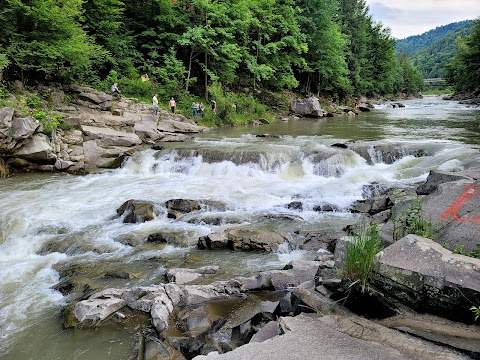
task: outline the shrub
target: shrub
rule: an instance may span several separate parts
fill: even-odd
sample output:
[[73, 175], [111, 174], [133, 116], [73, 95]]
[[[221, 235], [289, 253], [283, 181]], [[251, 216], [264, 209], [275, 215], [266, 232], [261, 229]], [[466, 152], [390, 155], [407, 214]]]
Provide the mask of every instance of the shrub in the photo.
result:
[[[211, 99], [216, 101], [217, 109], [214, 119], [209, 120], [218, 126], [223, 125], [242, 125], [251, 123], [253, 121], [263, 117], [268, 117], [266, 107], [258, 101], [250, 94], [233, 93], [224, 89], [220, 83], [213, 83], [208, 89]], [[208, 110], [211, 104], [206, 104]]]
[[360, 231], [355, 235], [353, 241], [346, 243], [346, 254], [344, 276], [346, 277], [355, 284], [359, 284], [363, 293], [370, 277], [378, 265], [375, 256], [381, 249], [381, 241], [379, 237], [377, 224], [374, 224], [362, 227]]
[[68, 129], [72, 128], [70, 125], [63, 122], [63, 116], [58, 114], [49, 115], [44, 110], [38, 110], [33, 113], [33, 117], [40, 122], [43, 126], [43, 132], [50, 136], [55, 132], [57, 128]]
[[393, 240], [396, 241], [408, 234], [414, 234], [434, 240], [435, 238], [435, 232], [431, 220], [428, 220], [423, 217], [423, 209], [422, 198], [417, 197], [410, 202], [410, 206], [406, 209], [399, 213], [395, 207], [392, 210], [392, 215], [391, 219], [393, 223]]
[[25, 104], [31, 108], [35, 108], [38, 107], [41, 101], [41, 99], [39, 95], [35, 94], [29, 94], [25, 100]]

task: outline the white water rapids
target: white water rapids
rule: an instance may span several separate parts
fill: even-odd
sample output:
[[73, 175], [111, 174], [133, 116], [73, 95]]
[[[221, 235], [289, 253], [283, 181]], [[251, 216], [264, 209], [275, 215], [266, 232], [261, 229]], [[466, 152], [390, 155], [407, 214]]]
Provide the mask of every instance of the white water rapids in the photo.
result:
[[[424, 180], [431, 169], [458, 170], [479, 151], [473, 146], [448, 140], [430, 139], [410, 141], [408, 136], [394, 141], [397, 146], [405, 150], [405, 154], [392, 163], [385, 163], [376, 147], [392, 145], [392, 141], [383, 139], [355, 144], [365, 147], [374, 162], [369, 162], [356, 151], [330, 146], [349, 138], [317, 135], [287, 136], [261, 138], [247, 133], [236, 137], [202, 136], [192, 144], [169, 148], [160, 152], [151, 150], [134, 154], [121, 169], [83, 176], [59, 175], [18, 175], [9, 179], [0, 179], [0, 357], [19, 358], [25, 337], [31, 338], [32, 327], [43, 327], [69, 300], [53, 288], [60, 280], [56, 265], [73, 261], [81, 263], [142, 261], [154, 257], [182, 257], [194, 250], [199, 237], [228, 227], [244, 225], [272, 227], [284, 226], [267, 220], [271, 216], [288, 214], [299, 218], [282, 230], [289, 232], [295, 229], [328, 227], [332, 223], [345, 221], [354, 216], [347, 211], [350, 204], [364, 197], [365, 185], [401, 186]], [[167, 218], [165, 201], [176, 198], [220, 201], [226, 204], [226, 211], [215, 210], [212, 214], [222, 219], [220, 225], [210, 225], [200, 221], [175, 220]], [[301, 251], [287, 251], [262, 256], [242, 254], [221, 264], [229, 268], [229, 276], [282, 265], [293, 259], [311, 256]], [[147, 200], [156, 204], [157, 216], [153, 221], [141, 224], [125, 224], [116, 216], [116, 209], [128, 199]], [[140, 249], [117, 240], [127, 236], [145, 237], [158, 231], [182, 234], [183, 245]], [[163, 268], [138, 279], [125, 281], [125, 287], [137, 283], [149, 283], [164, 272]], [[202, 149], [207, 154], [210, 149], [227, 154], [224, 159], [208, 160], [199, 153], [189, 149]], [[58, 345], [60, 349], [42, 352], [44, 358], [62, 358], [60, 352], [77, 345]], [[45, 341], [52, 341], [53, 337], [69, 338], [57, 329], [51, 330]], [[314, 211], [316, 205], [333, 205], [337, 212]], [[412, 146], [425, 149], [425, 156], [408, 155]], [[302, 201], [303, 210], [289, 209], [285, 206], [293, 201]], [[256, 162], [249, 162], [242, 152], [259, 154]], [[79, 354], [63, 358], [94, 359], [93, 355]], [[218, 261], [210, 253], [204, 262]], [[120, 358], [117, 353], [102, 358]], [[92, 338], [88, 338], [80, 345], [84, 347]], [[232, 155], [240, 161], [228, 160]], [[394, 121], [387, 126], [399, 126]], [[399, 109], [380, 109], [392, 112]], [[40, 344], [40, 338], [32, 341]]]

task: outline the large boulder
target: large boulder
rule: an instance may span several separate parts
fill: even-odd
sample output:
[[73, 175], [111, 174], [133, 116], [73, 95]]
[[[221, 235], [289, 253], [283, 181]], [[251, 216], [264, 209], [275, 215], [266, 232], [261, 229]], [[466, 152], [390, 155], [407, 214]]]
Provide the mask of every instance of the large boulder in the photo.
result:
[[278, 234], [267, 230], [245, 229], [228, 229], [226, 232], [229, 245], [233, 250], [238, 250], [249, 251], [253, 250], [262, 251], [277, 251], [280, 245], [286, 242], [285, 238]]
[[100, 146], [97, 142], [99, 140], [91, 140], [83, 142], [83, 147], [84, 161], [86, 166], [93, 169], [100, 168], [117, 168], [121, 166], [126, 157], [130, 156], [130, 153], [128, 151], [132, 148], [126, 147], [120, 147], [116, 146], [112, 147], [104, 147]]
[[117, 210], [117, 214], [122, 217], [124, 223], [142, 223], [148, 221], [154, 220], [154, 204], [148, 201], [128, 200], [121, 205]]
[[226, 206], [224, 203], [218, 201], [206, 200], [175, 199], [170, 200], [166, 201], [165, 205], [167, 209], [168, 215], [166, 215], [170, 218], [177, 219], [183, 215], [189, 213], [202, 210], [209, 211], [216, 209], [221, 210], [225, 210]]
[[3, 107], [5, 108], [0, 108], [0, 138], [3, 143], [3, 139], [7, 138], [9, 134], [9, 132], [12, 126], [12, 122], [14, 114], [14, 108], [10, 107]]
[[374, 286], [382, 291], [387, 297], [391, 297], [418, 311], [432, 314], [458, 321], [473, 322], [473, 316], [470, 310], [471, 304], [480, 304], [480, 259], [473, 258], [455, 254], [433, 241], [416, 235], [408, 235], [384, 249], [378, 256], [379, 267], [374, 278]]
[[42, 134], [34, 134], [27, 143], [17, 150], [13, 152], [13, 156], [23, 159], [37, 163], [48, 164], [55, 164], [57, 157], [52, 146], [50, 141], [46, 135]]
[[295, 113], [302, 116], [309, 117], [320, 117], [324, 116], [324, 112], [321, 108], [319, 100], [314, 96], [303, 99], [295, 99], [290, 105], [290, 110]]

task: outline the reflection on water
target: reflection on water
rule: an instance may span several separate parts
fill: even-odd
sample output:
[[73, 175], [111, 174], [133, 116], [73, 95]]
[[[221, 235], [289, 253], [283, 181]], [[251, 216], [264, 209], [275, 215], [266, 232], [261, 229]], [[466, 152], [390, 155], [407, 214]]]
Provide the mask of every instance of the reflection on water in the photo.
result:
[[233, 128], [223, 129], [214, 134], [208, 133], [200, 136], [213, 137], [237, 137], [247, 132], [253, 134], [269, 134], [299, 136], [314, 136], [331, 137], [338, 140], [372, 141], [377, 140], [406, 141], [412, 140], [425, 141], [449, 141], [470, 144], [480, 144], [480, 139], [478, 128], [480, 121], [480, 107], [460, 104], [456, 101], [447, 101], [435, 96], [428, 96], [423, 99], [398, 101], [406, 106], [402, 108], [394, 108], [386, 104], [379, 105], [370, 112], [361, 113], [357, 116], [342, 115], [320, 119], [302, 118], [295, 120], [248, 128]]
[[[397, 186], [423, 181], [431, 169], [458, 170], [478, 153], [479, 138], [476, 129], [480, 121], [480, 111], [435, 98], [420, 101], [404, 101], [405, 108], [381, 107], [355, 117], [343, 116], [318, 119], [298, 119], [257, 127], [228, 128], [199, 135], [194, 143], [169, 144], [160, 152], [150, 150], [134, 154], [121, 169], [83, 176], [28, 174], [0, 180], [0, 356], [4, 359], [128, 359], [133, 350], [135, 326], [130, 324], [97, 331], [62, 330], [60, 311], [69, 300], [54, 288], [63, 273], [75, 269], [78, 280], [98, 288], [110, 286], [127, 287], [162, 282], [167, 269], [173, 267], [199, 267], [205, 265], [219, 265], [221, 272], [209, 280], [226, 279], [255, 271], [280, 268], [291, 260], [313, 258], [315, 254], [285, 246], [274, 254], [221, 251], [212, 252], [196, 250], [198, 237], [231, 227], [242, 226], [276, 231], [287, 239], [301, 231], [338, 229], [356, 220], [347, 209], [353, 201], [364, 198], [365, 186], [372, 184], [382, 187]], [[187, 215], [178, 220], [168, 219], [165, 201], [176, 198], [221, 201], [226, 209]], [[156, 219], [142, 224], [124, 224], [116, 215], [116, 209], [128, 199], [148, 200], [155, 204]], [[175, 240], [169, 244], [146, 244], [142, 241], [152, 233], [171, 233]], [[335, 212], [317, 211], [324, 206], [330, 206]], [[332, 147], [335, 143], [347, 143], [348, 148]], [[288, 207], [292, 202], [302, 203], [302, 208]], [[391, 154], [384, 154], [382, 149], [391, 149]], [[256, 137], [267, 133], [278, 136]]]

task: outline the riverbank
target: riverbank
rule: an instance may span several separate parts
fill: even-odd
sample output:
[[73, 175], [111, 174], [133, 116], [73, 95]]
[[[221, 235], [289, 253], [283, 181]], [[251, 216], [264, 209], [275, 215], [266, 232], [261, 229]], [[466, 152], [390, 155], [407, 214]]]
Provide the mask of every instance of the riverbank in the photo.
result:
[[[36, 92], [27, 92], [18, 84], [18, 94], [2, 99], [0, 113], [0, 177], [9, 176], [13, 171], [42, 172], [65, 172], [73, 174], [84, 174], [94, 172], [100, 169], [110, 169], [119, 167], [126, 158], [135, 152], [149, 148], [161, 148], [163, 143], [192, 141], [192, 135], [207, 131], [209, 127], [197, 125], [201, 123], [213, 125], [217, 123], [212, 118], [219, 119], [226, 115], [241, 117], [242, 108], [258, 108], [256, 104], [243, 104], [229, 103], [227, 99], [219, 100], [215, 114], [208, 109], [202, 117], [185, 116], [178, 111], [162, 110], [154, 116], [152, 106], [126, 97], [114, 98], [110, 95], [88, 87], [75, 85], [63, 86], [40, 86]], [[287, 97], [291, 98], [288, 112], [280, 109], [276, 117], [287, 120], [290, 116], [316, 118], [346, 114], [351, 116], [373, 108], [372, 102], [364, 98], [360, 98], [351, 106], [340, 106], [323, 99], [324, 109], [318, 99], [314, 97], [296, 99], [290, 94], [282, 100], [288, 102]], [[252, 125], [261, 125], [273, 121], [261, 116], [264, 113], [259, 111], [256, 118], [248, 123]], [[288, 108], [286, 102], [283, 107]]]

